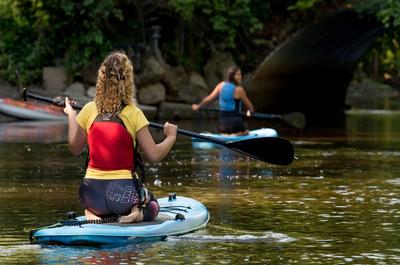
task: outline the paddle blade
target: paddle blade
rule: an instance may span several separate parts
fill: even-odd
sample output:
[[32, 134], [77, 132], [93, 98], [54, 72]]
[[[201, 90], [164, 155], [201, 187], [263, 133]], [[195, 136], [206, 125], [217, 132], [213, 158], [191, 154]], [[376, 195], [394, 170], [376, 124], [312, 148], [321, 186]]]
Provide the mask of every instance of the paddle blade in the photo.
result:
[[268, 163], [279, 165], [289, 165], [293, 161], [294, 157], [294, 150], [292, 144], [287, 140], [283, 138], [277, 137], [264, 137], [260, 138], [256, 138], [237, 141], [228, 142], [225, 146], [230, 148], [236, 151], [254, 158]]
[[296, 128], [303, 129], [305, 126], [305, 116], [303, 113], [299, 112], [295, 112], [279, 115], [281, 114], [274, 114], [260, 113], [256, 112], [249, 118], [266, 119], [280, 119], [287, 123], [287, 124]]
[[290, 113], [282, 115], [282, 120], [283, 120], [288, 124], [296, 128], [303, 129], [305, 126], [305, 116], [303, 113], [299, 112], [292, 112], [294, 113]]

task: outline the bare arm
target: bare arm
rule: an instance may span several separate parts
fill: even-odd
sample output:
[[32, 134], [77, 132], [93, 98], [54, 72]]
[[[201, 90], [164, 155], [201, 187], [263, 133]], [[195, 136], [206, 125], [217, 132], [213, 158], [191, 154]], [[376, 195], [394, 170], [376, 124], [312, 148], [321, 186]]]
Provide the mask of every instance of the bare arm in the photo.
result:
[[254, 112], [254, 108], [244, 89], [242, 89], [244, 88], [239, 86], [235, 91], [235, 97], [240, 99], [244, 104], [247, 110], [248, 110], [252, 113]]
[[85, 130], [80, 127], [76, 121], [76, 112], [72, 107], [68, 98], [66, 98], [65, 100], [66, 104], [66, 108], [65, 106], [64, 111], [68, 116], [68, 138], [69, 148], [71, 152], [75, 155], [79, 155], [83, 150], [86, 144], [86, 139], [87, 135]]
[[152, 162], [157, 162], [163, 159], [168, 153], [171, 149], [176, 140], [177, 126], [166, 122], [164, 126], [164, 133], [166, 137], [161, 143], [155, 144], [154, 140], [149, 131], [147, 126], [144, 127], [137, 132], [136, 138], [139, 145], [148, 159]]
[[219, 95], [221, 87], [222, 87], [223, 83], [224, 82], [220, 82], [209, 95], [202, 100], [199, 104], [194, 104], [192, 105], [192, 109], [196, 111], [203, 106], [208, 104], [215, 100]]

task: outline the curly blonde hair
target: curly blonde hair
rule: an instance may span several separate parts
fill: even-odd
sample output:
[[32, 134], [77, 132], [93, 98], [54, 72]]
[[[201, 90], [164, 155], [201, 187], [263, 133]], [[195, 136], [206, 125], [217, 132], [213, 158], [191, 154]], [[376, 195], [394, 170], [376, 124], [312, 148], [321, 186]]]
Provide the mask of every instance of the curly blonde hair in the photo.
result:
[[123, 51], [115, 51], [108, 55], [100, 66], [98, 73], [98, 77], [96, 87], [96, 95], [94, 100], [96, 104], [97, 109], [100, 114], [111, 114], [116, 115], [121, 112], [123, 106], [131, 104], [137, 104], [136, 99], [136, 89], [134, 83], [134, 77], [133, 66], [130, 60]]

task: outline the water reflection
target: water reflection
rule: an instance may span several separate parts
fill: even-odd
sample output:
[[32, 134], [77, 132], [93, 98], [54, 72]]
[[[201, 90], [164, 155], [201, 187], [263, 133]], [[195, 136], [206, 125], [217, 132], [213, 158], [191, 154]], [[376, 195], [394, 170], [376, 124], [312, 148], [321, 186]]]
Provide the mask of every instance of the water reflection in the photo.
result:
[[[6, 264], [176, 264], [241, 264], [246, 263], [269, 264], [400, 264], [400, 213], [399, 209], [400, 187], [399, 171], [400, 145], [398, 141], [400, 118], [397, 114], [349, 114], [345, 128], [318, 129], [299, 131], [282, 130], [278, 132], [293, 142], [298, 159], [288, 167], [275, 166], [251, 159], [225, 148], [199, 149], [193, 148], [191, 140], [179, 137], [175, 147], [165, 160], [159, 163], [147, 163], [148, 187], [161, 198], [171, 192], [176, 192], [180, 195], [196, 198], [207, 206], [212, 217], [205, 230], [161, 241], [98, 249], [93, 248], [43, 247], [29, 244], [28, 236], [30, 229], [62, 219], [68, 211], [82, 212], [78, 202], [77, 192], [84, 170], [84, 157], [75, 157], [70, 154], [65, 143], [14, 143], [0, 140], [0, 224], [2, 235], [0, 239], [0, 262]], [[191, 128], [198, 131], [214, 129], [210, 122], [180, 122], [180, 128]], [[153, 131], [156, 137], [162, 137], [158, 131]]]
[[17, 122], [0, 123], [0, 142], [16, 142], [51, 143], [60, 142], [65, 141], [67, 133], [67, 121], [20, 121]]

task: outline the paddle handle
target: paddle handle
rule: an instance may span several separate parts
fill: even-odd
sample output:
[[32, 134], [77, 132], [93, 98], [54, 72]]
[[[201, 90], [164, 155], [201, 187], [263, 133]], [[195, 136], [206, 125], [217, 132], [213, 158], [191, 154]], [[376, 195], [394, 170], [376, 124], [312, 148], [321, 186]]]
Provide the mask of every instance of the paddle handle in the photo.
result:
[[[65, 99], [61, 97], [51, 98], [35, 94], [29, 93], [24, 87], [22, 94], [22, 96], [25, 101], [29, 98], [35, 99], [38, 100], [45, 102], [51, 103], [58, 106], [65, 107]], [[75, 109], [80, 110], [84, 107], [80, 105], [75, 102], [72, 102], [71, 106]]]

